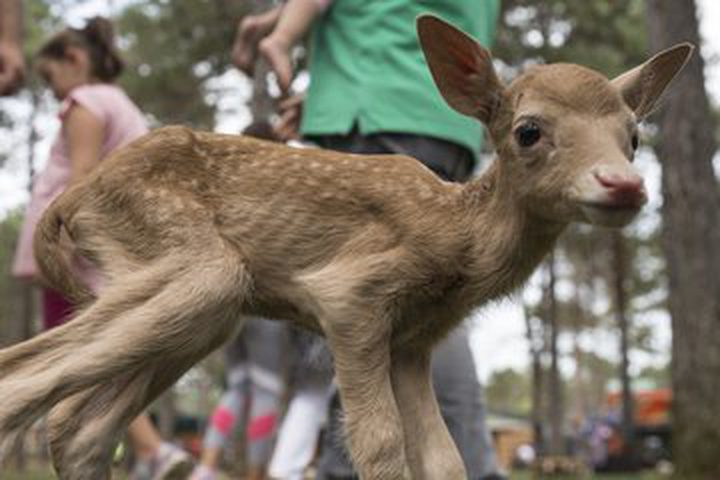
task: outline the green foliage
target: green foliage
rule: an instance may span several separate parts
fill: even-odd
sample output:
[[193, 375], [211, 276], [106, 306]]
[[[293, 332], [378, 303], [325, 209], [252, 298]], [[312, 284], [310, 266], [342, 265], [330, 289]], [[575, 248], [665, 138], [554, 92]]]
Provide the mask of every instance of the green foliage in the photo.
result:
[[637, 377], [648, 385], [653, 388], [666, 388], [670, 387], [670, 364], [669, 361], [666, 365], [657, 367], [655, 366], [649, 366], [642, 369], [639, 373]]
[[576, 372], [576, 376], [573, 381], [566, 384], [566, 398], [572, 399], [570, 403], [580, 406], [584, 413], [601, 411], [606, 403], [608, 383], [618, 377], [618, 368], [616, 364], [592, 351], [581, 351], [579, 355], [580, 370]]
[[145, 112], [150, 114], [161, 124], [181, 123], [208, 129], [213, 128], [215, 111], [214, 105], [207, 98], [206, 82], [210, 78], [221, 74], [227, 70], [230, 64], [229, 57], [237, 23], [246, 12], [247, 2], [227, 0], [200, 0], [189, 2], [158, 0], [147, 0], [130, 6], [121, 12], [116, 21], [128, 69], [121, 79], [122, 85]]
[[50, 0], [27, 0], [23, 2], [24, 14], [24, 39], [23, 43], [24, 51], [27, 60], [31, 63], [34, 55], [37, 50], [48, 37], [49, 35], [62, 28], [61, 17], [52, 11]]
[[[589, 478], [596, 480], [667, 480], [669, 476], [651, 471], [645, 471], [647, 472], [627, 473], [624, 474], [620, 473], [594, 474]], [[510, 476], [510, 480], [534, 480], [539, 477], [528, 471], [523, 471], [521, 472], [513, 472]], [[578, 476], [576, 475], [546, 475], [539, 478], [541, 478], [547, 480], [577, 480]]]
[[546, 63], [557, 62], [577, 62], [598, 70], [612, 77], [642, 62], [646, 52], [644, 8], [642, 0], [631, 0], [624, 2], [609, 0], [597, 0], [590, 2], [570, 2], [562, 0], [541, 1], [535, 0], [508, 0], [502, 2], [502, 26], [499, 30], [494, 49], [496, 56], [511, 65], [517, 66], [530, 59]]
[[489, 409], [493, 411], [518, 415], [529, 415], [531, 406], [531, 392], [530, 379], [527, 373], [520, 372], [511, 368], [507, 368], [492, 373], [486, 384], [484, 389], [486, 402]]
[[[612, 301], [614, 276], [614, 266], [611, 233], [586, 226], [578, 226], [568, 230], [561, 240], [559, 248], [561, 258], [568, 262], [564, 271], [565, 276], [579, 292], [572, 298], [559, 301], [558, 311], [560, 323], [564, 329], [575, 328], [615, 328], [614, 305]], [[644, 314], [666, 309], [667, 282], [665, 274], [665, 263], [662, 255], [658, 228], [645, 236], [627, 234], [623, 236], [627, 257], [626, 274], [622, 282], [629, 302], [627, 314], [632, 318]], [[653, 331], [650, 327], [631, 321], [631, 347], [648, 351], [652, 350]], [[595, 302], [603, 298], [608, 300], [601, 309]]]
[[12, 277], [11, 270], [22, 218], [21, 212], [17, 211], [9, 214], [0, 222], [0, 346], [13, 339], [11, 332], [15, 326], [11, 323], [18, 320], [21, 308], [18, 304], [18, 293], [20, 286], [18, 281]]

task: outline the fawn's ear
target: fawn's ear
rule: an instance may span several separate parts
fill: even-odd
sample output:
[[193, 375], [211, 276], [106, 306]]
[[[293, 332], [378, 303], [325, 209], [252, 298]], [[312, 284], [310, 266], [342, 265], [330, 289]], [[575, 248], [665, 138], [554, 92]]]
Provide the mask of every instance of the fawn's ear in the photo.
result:
[[642, 119], [652, 111], [657, 101], [672, 80], [684, 67], [692, 54], [694, 48], [692, 44], [685, 42], [669, 48], [657, 54], [644, 63], [616, 77], [611, 82], [621, 93], [626, 103], [635, 113], [638, 119]]
[[417, 20], [417, 30], [421, 46], [433, 78], [440, 92], [448, 104], [460, 113], [477, 118], [488, 124], [499, 105], [504, 89], [494, 70], [490, 53], [474, 39], [452, 25], [432, 15], [420, 15]]

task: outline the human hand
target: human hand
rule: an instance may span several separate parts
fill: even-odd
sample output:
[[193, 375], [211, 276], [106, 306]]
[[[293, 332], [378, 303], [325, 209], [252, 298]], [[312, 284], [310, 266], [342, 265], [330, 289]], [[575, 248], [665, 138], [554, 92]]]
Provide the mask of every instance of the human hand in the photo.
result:
[[281, 141], [286, 142], [290, 140], [295, 140], [299, 138], [299, 128], [302, 112], [302, 106], [304, 99], [304, 95], [294, 95], [281, 101], [278, 106], [278, 110], [279, 118], [272, 127], [275, 134]]
[[25, 66], [22, 54], [18, 45], [10, 42], [0, 42], [0, 96], [10, 95], [15, 93], [19, 89], [22, 84], [24, 77]]
[[258, 44], [265, 37], [271, 33], [279, 19], [282, 8], [282, 6], [277, 6], [261, 14], [246, 16], [239, 22], [231, 54], [232, 63], [243, 72], [249, 75], [252, 75], [258, 51]]

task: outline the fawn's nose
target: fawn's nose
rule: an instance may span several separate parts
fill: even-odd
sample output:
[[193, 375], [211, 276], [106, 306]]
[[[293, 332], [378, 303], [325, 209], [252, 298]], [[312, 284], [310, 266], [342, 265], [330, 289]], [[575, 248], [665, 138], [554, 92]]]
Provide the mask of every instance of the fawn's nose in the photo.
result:
[[647, 202], [647, 194], [642, 177], [636, 173], [632, 172], [615, 172], [598, 169], [593, 172], [595, 177], [599, 184], [603, 187], [609, 201], [609, 206], [621, 208], [640, 208]]

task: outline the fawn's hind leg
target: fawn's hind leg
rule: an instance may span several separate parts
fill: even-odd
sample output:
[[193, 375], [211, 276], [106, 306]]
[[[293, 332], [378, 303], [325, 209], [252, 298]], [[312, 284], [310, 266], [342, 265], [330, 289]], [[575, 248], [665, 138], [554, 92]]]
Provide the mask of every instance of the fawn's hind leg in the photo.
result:
[[[172, 279], [161, 291], [141, 305], [123, 314], [123, 322], [115, 322], [117, 329], [103, 332], [104, 348], [115, 350], [105, 358], [96, 360], [109, 367], [111, 362], [123, 364], [127, 367], [115, 376], [101, 376], [91, 390], [67, 399], [53, 411], [49, 424], [54, 465], [61, 479], [106, 479], [112, 451], [120, 435], [135, 416], [188, 369], [234, 334], [239, 323], [239, 312], [244, 292], [242, 264], [230, 262], [225, 258], [203, 261], [195, 257], [193, 261], [194, 266], [183, 269], [184, 273]], [[119, 336], [125, 337], [120, 344], [110, 344]]]
[[[239, 257], [216, 251], [214, 255], [204, 252], [194, 255], [163, 259], [160, 266], [148, 266], [144, 272], [110, 283], [95, 304], [77, 318], [63, 327], [79, 335], [70, 343], [59, 342], [52, 350], [33, 360], [44, 359], [44, 370], [38, 371], [34, 366], [20, 367], [11, 378], [0, 378], [0, 385], [16, 400], [10, 408], [0, 408], [0, 427], [21, 427], [23, 422], [11, 422], [10, 417], [15, 414], [36, 418], [62, 400], [72, 395], [53, 415], [52, 424], [55, 462], [62, 479], [106, 479], [110, 451], [117, 440], [117, 434], [156, 396], [184, 372], [234, 333], [249, 281]], [[30, 373], [22, 379], [16, 375]], [[141, 279], [143, 284], [132, 284]]]
[[53, 465], [59, 479], [98, 480], [109, 479], [113, 451], [123, 433], [122, 425], [128, 425], [143, 398], [136, 395], [147, 389], [149, 379], [147, 375], [122, 375], [109, 384], [102, 384], [64, 399], [52, 409], [48, 419], [48, 439]]
[[132, 373], [119, 376], [111, 382], [102, 384], [63, 400], [51, 411], [48, 421], [48, 434], [53, 465], [60, 479], [105, 479], [109, 477], [112, 455], [126, 428], [156, 396], [172, 384], [198, 360], [195, 355], [189, 355], [172, 363], [172, 369], [165, 359], [152, 359]]
[[139, 272], [128, 275], [123, 283], [106, 289], [102, 297], [94, 302], [71, 321], [19, 344], [0, 351], [0, 391], [4, 392], [5, 398], [0, 404], [0, 443], [10, 435], [25, 428], [49, 411], [60, 400], [92, 386], [100, 377], [118, 375], [126, 371], [127, 364], [106, 365], [102, 361], [117, 352], [118, 348], [107, 349], [108, 343], [116, 347], [132, 341], [132, 335], [142, 331], [143, 327], [123, 330], [127, 315], [163, 290], [168, 279], [180, 272], [177, 263], [170, 260], [156, 262]]

